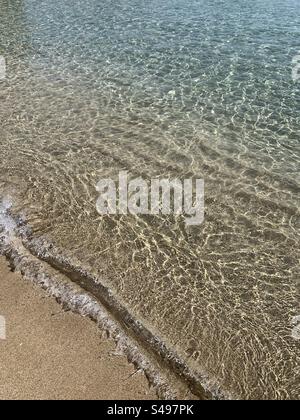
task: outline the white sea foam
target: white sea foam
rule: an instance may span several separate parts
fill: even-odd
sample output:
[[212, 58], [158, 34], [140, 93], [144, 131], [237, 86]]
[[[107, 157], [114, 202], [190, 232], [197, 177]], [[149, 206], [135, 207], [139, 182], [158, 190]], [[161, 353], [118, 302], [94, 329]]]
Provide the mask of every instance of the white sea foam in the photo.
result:
[[4, 198], [0, 203], [0, 226], [5, 233], [7, 235], [11, 237], [16, 227], [16, 224], [14, 220], [8, 214], [8, 210], [11, 208], [12, 204], [10, 199], [8, 198]]

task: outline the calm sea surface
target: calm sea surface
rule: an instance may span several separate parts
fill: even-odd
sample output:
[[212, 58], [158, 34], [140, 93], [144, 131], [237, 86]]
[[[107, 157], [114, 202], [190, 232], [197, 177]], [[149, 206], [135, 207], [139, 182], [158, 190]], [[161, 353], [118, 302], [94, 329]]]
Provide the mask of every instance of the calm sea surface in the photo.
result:
[[[300, 0], [294, 0], [85, 0], [0, 0], [0, 54], [6, 58], [7, 76], [0, 84], [0, 200], [11, 203], [10, 213], [27, 226], [27, 245], [33, 254], [62, 270], [77, 271], [85, 278], [85, 287], [109, 289], [117, 302], [154, 337], [172, 351], [209, 391], [228, 397], [253, 398], [300, 398], [300, 334], [296, 324], [300, 318], [299, 242], [300, 81], [292, 80], [292, 60], [300, 51]], [[186, 228], [182, 218], [163, 217], [101, 216], [96, 211], [97, 192], [94, 187], [101, 178], [117, 178], [120, 170], [126, 170], [134, 176], [153, 177], [204, 178], [206, 185], [205, 221], [201, 226]]]

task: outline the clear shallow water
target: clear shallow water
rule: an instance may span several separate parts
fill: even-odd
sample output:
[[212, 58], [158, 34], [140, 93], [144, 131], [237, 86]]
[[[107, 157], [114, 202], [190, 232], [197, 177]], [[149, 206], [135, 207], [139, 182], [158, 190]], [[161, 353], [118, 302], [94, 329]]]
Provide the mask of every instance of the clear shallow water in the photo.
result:
[[[11, 2], [0, 0], [0, 53], [7, 58], [7, 80], [0, 84], [1, 137], [0, 195], [13, 201], [13, 215], [22, 215], [29, 229], [28, 238], [32, 252], [58, 266], [66, 265], [93, 274], [100, 283], [110, 288], [119, 302], [155, 336], [176, 352], [188, 367], [200, 375], [200, 382], [226, 395], [248, 398], [300, 398], [299, 369], [300, 343], [292, 334], [293, 318], [300, 315], [299, 292], [299, 166], [300, 84], [292, 81], [291, 60], [300, 50], [300, 4], [298, 0], [241, 1], [85, 1], [19, 1]], [[206, 180], [206, 221], [201, 227], [186, 229], [183, 221], [163, 218], [101, 217], [96, 212], [96, 183], [103, 177], [115, 177], [123, 169], [148, 178], [152, 176], [200, 177]]]

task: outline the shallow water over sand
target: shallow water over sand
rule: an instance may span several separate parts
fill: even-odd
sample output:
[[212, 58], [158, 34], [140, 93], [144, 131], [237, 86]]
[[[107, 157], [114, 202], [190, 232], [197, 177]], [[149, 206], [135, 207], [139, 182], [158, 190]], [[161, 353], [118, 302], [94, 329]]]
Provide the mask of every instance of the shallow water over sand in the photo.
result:
[[[100, 286], [110, 289], [115, 299], [161, 343], [172, 349], [189, 369], [199, 375], [198, 381], [213, 393], [242, 398], [300, 398], [299, 369], [300, 343], [293, 331], [295, 317], [300, 316], [299, 285], [299, 171], [300, 83], [293, 83], [291, 63], [300, 48], [300, 27], [299, 4], [298, 0], [278, 1], [189, 1], [93, 1], [20, 1], [11, 2], [0, 0], [0, 53], [7, 59], [7, 79], [0, 83], [1, 147], [0, 176], [0, 196], [12, 203], [11, 215], [26, 222], [27, 245], [34, 254], [63, 270], [80, 272]], [[97, 193], [95, 187], [100, 178], [117, 178], [120, 170], [127, 170], [134, 176], [153, 177], [204, 178], [206, 183], [205, 223], [199, 227], [187, 228], [181, 218], [120, 216], [100, 217], [96, 210]]]

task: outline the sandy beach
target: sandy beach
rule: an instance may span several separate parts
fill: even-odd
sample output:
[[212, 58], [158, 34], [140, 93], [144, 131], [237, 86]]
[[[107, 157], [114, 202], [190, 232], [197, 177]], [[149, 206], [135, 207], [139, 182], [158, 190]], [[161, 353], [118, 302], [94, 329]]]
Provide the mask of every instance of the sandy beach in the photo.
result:
[[41, 289], [27, 281], [18, 273], [12, 273], [5, 258], [0, 258], [0, 316], [5, 317], [6, 323], [6, 340], [0, 340], [0, 367], [1, 371], [0, 392], [0, 399], [73, 399], [77, 400], [84, 399], [156, 399], [155, 390], [150, 390], [145, 374], [136, 371], [135, 367], [123, 356], [118, 355], [115, 351], [116, 347], [112, 341], [102, 336], [101, 332], [92, 321], [70, 312], [65, 312], [59, 304]]

